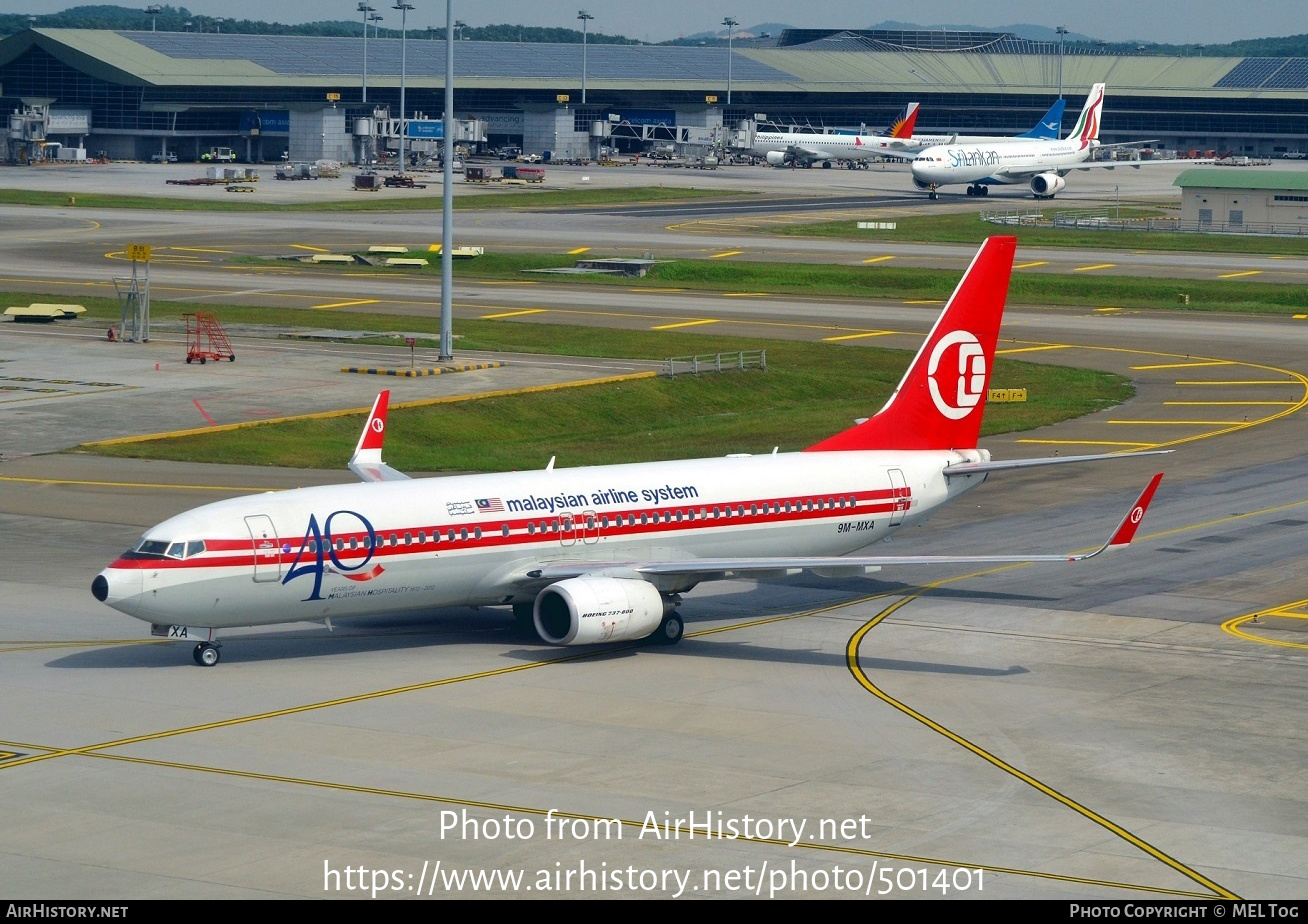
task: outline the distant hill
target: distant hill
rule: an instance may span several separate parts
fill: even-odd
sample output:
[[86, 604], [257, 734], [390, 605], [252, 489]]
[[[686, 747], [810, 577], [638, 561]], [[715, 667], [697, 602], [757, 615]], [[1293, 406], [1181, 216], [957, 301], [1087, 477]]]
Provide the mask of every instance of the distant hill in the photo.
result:
[[[49, 14], [0, 14], [0, 34], [6, 35], [35, 27], [122, 30], [146, 30], [211, 32], [335, 36], [360, 36], [362, 19], [333, 20], [291, 25], [192, 14], [187, 8], [162, 5], [155, 17], [144, 10], [111, 5], [84, 5]], [[1205, 45], [1180, 45], [1133, 41], [1105, 42], [1071, 32], [1063, 39], [1070, 50], [1080, 46], [1108, 52], [1249, 57], [1308, 57], [1308, 34]], [[549, 43], [580, 43], [583, 34], [577, 29], [500, 24], [456, 29], [456, 38], [485, 41]], [[1000, 26], [956, 24], [926, 26], [896, 21], [884, 21], [865, 28], [880, 30], [931, 30], [1009, 32], [1030, 40], [1057, 42], [1059, 37], [1051, 26], [1022, 23]], [[735, 42], [768, 36], [774, 37], [793, 25], [771, 22], [738, 27], [732, 32]], [[728, 42], [725, 28], [659, 43], [685, 45], [724, 45]], [[644, 44], [622, 36], [588, 31], [586, 41], [598, 44]], [[409, 34], [443, 38], [445, 29], [412, 29]], [[399, 29], [381, 28], [380, 36], [399, 37]]]

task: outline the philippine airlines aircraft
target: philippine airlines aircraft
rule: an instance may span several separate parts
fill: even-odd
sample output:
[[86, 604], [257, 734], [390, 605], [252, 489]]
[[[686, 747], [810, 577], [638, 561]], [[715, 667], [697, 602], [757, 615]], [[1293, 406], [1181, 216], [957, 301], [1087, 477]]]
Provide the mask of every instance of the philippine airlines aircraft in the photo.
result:
[[389, 393], [378, 396], [349, 465], [363, 483], [268, 493], [211, 503], [158, 524], [93, 580], [96, 599], [152, 625], [154, 635], [196, 641], [195, 662], [213, 666], [221, 657], [214, 630], [232, 627], [341, 618], [454, 605], [506, 605], [547, 643], [570, 645], [644, 639], [673, 644], [683, 636], [678, 597], [706, 580], [776, 578], [807, 570], [831, 577], [863, 575], [897, 565], [1079, 561], [1130, 543], [1162, 475], [1156, 475], [1106, 543], [1094, 552], [1062, 555], [864, 556], [857, 551], [918, 521], [982, 483], [991, 471], [1125, 456], [1086, 456], [993, 462], [977, 442], [1015, 248], [1014, 237], [987, 239], [888, 402], [876, 415], [799, 452], [565, 469], [465, 476], [410, 479], [381, 460]]
[[919, 103], [913, 102], [905, 107], [883, 134], [764, 132], [756, 132], [752, 149], [755, 153], [763, 155], [770, 166], [801, 165], [810, 168], [816, 161], [829, 168], [834, 161], [846, 161], [852, 163], [868, 159], [895, 145], [909, 143], [917, 116]]
[[1105, 87], [1101, 82], [1092, 87], [1078, 121], [1066, 139], [1013, 141], [998, 145], [992, 143], [960, 144], [952, 143], [924, 149], [911, 161], [913, 183], [935, 200], [939, 186], [967, 183], [967, 195], [987, 195], [989, 184], [1013, 184], [1028, 183], [1036, 199], [1052, 198], [1067, 185], [1064, 176], [1072, 170], [1129, 166], [1138, 169], [1142, 164], [1164, 162], [1095, 162], [1091, 160], [1094, 151], [1104, 146], [1098, 141]]

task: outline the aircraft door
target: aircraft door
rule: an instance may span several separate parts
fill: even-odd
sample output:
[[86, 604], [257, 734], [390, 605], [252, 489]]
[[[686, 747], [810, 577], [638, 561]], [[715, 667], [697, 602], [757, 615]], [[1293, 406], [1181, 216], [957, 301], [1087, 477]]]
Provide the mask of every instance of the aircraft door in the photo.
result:
[[910, 505], [911, 492], [907, 485], [903, 472], [899, 469], [892, 468], [888, 470], [891, 493], [892, 506], [889, 525], [894, 526], [901, 523]]
[[562, 546], [567, 547], [573, 546], [577, 540], [577, 524], [575, 516], [569, 512], [561, 516], [559, 520], [559, 531], [560, 542]]
[[244, 517], [252, 542], [254, 563], [253, 578], [254, 582], [269, 582], [280, 581], [282, 574], [282, 568], [279, 539], [271, 518], [265, 515], [253, 515]]

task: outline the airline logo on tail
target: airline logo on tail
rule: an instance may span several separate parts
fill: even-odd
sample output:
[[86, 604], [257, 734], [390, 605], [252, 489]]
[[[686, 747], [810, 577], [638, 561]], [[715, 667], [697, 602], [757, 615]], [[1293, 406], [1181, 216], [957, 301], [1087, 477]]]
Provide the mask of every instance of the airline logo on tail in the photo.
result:
[[[937, 343], [930, 357], [927, 371], [929, 388], [932, 400], [940, 414], [951, 420], [961, 420], [977, 409], [984, 394], [988, 376], [985, 351], [976, 337], [966, 330], [957, 330], [949, 333]], [[957, 373], [952, 372], [953, 363], [946, 363], [944, 369], [940, 368], [942, 360], [956, 346]], [[954, 395], [952, 401], [946, 396]]]
[[987, 239], [886, 405], [870, 419], [808, 447], [809, 451], [970, 449], [977, 446], [984, 403], [1012, 268], [1016, 239], [1008, 236]]
[[1079, 148], [1084, 149], [1092, 145], [1097, 141], [1100, 128], [1101, 114], [1105, 91], [1105, 84], [1101, 83], [1092, 86], [1084, 107], [1076, 124], [1068, 135], [1068, 139], [1077, 141]]
[[907, 105], [891, 124], [887, 132], [890, 137], [901, 139], [911, 139], [914, 128], [919, 106], [915, 101]]

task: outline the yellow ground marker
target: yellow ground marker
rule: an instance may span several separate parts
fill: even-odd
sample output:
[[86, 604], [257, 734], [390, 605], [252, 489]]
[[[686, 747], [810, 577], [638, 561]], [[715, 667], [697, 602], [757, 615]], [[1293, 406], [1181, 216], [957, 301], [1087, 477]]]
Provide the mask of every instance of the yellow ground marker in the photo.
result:
[[877, 263], [894, 259], [894, 255], [886, 255], [884, 256], [874, 257], [861, 261], [865, 264]]
[[315, 309], [328, 309], [378, 303], [378, 299], [365, 299], [335, 303], [310, 306]]
[[497, 314], [481, 316], [481, 320], [498, 319], [541, 313], [544, 313], [547, 309], [527, 309]]
[[653, 330], [664, 330], [694, 326], [716, 323], [719, 322], [715, 319], [704, 319], [670, 324], [657, 326], [650, 328]]
[[1111, 268], [1117, 265], [1113, 263], [1105, 263], [1099, 264], [1075, 268], [1074, 271], [1079, 272]]
[[737, 255], [745, 252], [741, 250], [732, 250], [711, 255], [710, 258], [713, 259], [722, 258]]
[[1221, 274], [1218, 278], [1228, 279], [1261, 274], [1262, 270], [1253, 270], [1249, 271], [1245, 271], [1226, 274]]

